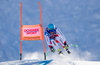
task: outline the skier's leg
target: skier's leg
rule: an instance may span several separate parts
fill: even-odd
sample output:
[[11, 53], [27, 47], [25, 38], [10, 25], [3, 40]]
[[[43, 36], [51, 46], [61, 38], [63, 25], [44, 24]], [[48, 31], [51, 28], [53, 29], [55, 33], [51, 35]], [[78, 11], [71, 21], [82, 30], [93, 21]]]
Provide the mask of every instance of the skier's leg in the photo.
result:
[[57, 43], [61, 43], [60, 44], [64, 49], [64, 44], [62, 39], [58, 36], [58, 37], [55, 38], [55, 40]]
[[54, 53], [55, 51], [55, 50], [51, 42], [51, 41], [47, 35], [45, 35], [46, 41], [50, 49], [50, 51]]
[[65, 48], [64, 48], [68, 53], [69, 55], [71, 53], [68, 48], [69, 46], [66, 42], [65, 40], [64, 44]]
[[68, 53], [69, 55], [71, 53], [68, 48], [69, 47], [67, 43], [65, 42], [67, 41], [59, 37], [57, 37], [55, 38], [56, 42], [60, 43], [60, 44]]
[[53, 46], [53, 48], [54, 46], [56, 51], [57, 49], [58, 54], [63, 54], [59, 46], [58, 47], [58, 43], [56, 43], [56, 41], [52, 39], [51, 42]]
[[51, 45], [49, 45], [50, 51], [54, 53], [55, 51], [54, 47]]

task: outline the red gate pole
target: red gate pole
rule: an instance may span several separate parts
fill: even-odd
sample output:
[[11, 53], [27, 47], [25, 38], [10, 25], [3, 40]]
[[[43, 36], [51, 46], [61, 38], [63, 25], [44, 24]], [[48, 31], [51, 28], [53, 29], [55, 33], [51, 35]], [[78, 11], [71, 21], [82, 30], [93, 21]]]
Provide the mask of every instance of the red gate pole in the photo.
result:
[[21, 22], [20, 34], [20, 60], [22, 60], [22, 1], [21, 3], [21, 13], [20, 18], [21, 18], [20, 22]]
[[39, 2], [40, 14], [41, 21], [42, 29], [42, 36], [43, 42], [44, 54], [44, 60], [46, 60], [46, 56], [45, 47], [44, 37], [43, 28], [42, 17], [41, 6], [40, 2]]

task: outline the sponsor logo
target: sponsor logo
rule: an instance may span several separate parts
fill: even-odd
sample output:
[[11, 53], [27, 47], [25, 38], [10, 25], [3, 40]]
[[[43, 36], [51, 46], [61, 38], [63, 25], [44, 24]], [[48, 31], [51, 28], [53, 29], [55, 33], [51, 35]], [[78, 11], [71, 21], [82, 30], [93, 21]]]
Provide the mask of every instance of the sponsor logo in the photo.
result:
[[37, 34], [39, 31], [39, 29], [24, 29], [24, 33], [29, 34]]

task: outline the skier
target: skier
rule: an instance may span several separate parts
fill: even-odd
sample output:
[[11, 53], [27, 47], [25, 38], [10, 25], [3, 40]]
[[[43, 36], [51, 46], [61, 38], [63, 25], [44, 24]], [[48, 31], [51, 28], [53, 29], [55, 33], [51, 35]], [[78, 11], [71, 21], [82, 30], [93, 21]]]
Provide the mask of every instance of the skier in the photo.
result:
[[66, 40], [64, 36], [59, 29], [60, 28], [55, 27], [55, 25], [53, 24], [49, 24], [47, 28], [46, 26], [45, 33], [45, 37], [48, 45], [52, 53], [53, 52], [54, 53], [56, 49], [58, 52], [58, 54], [63, 54], [61, 50], [58, 45], [59, 42], [60, 44], [68, 53], [69, 55], [71, 53], [68, 48], [69, 46], [66, 42]]

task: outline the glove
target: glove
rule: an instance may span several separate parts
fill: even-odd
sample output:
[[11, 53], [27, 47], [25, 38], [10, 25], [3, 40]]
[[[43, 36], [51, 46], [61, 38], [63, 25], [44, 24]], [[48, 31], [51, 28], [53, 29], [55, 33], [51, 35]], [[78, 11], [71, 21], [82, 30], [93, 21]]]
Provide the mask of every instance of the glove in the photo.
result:
[[54, 35], [50, 35], [49, 38], [51, 39], [55, 39], [55, 36]]

